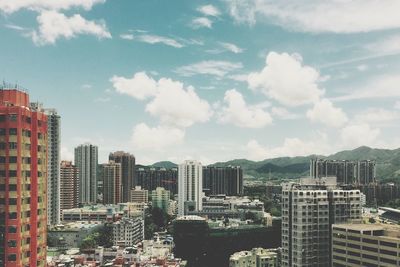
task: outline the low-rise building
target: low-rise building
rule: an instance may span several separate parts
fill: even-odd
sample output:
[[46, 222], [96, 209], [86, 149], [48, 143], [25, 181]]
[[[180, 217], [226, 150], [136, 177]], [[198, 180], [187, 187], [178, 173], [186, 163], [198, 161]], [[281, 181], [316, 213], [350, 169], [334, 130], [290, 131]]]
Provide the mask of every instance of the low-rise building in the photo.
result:
[[400, 266], [400, 226], [383, 224], [334, 224], [332, 227], [332, 267], [341, 266]]
[[229, 260], [229, 267], [276, 267], [280, 266], [279, 261], [279, 250], [275, 249], [254, 248], [250, 251], [243, 251], [237, 252], [232, 255]]
[[136, 186], [135, 188], [131, 189], [130, 198], [131, 202], [146, 203], [148, 202], [148, 190], [142, 189], [141, 186]]
[[120, 220], [113, 223], [113, 243], [115, 246], [128, 247], [133, 246], [140, 242], [144, 239], [144, 221], [141, 216], [137, 216], [132, 218], [124, 217]]

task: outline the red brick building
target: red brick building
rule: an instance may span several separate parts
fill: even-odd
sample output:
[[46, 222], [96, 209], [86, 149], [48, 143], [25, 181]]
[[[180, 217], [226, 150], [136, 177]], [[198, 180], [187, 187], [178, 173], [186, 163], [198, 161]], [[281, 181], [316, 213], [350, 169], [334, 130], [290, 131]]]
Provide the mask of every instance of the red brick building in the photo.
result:
[[29, 100], [29, 96], [26, 92], [4, 84], [0, 86], [0, 266], [14, 267], [27, 266], [33, 267], [46, 265], [47, 205], [46, 193], [47, 187], [47, 116], [38, 108], [31, 108]]

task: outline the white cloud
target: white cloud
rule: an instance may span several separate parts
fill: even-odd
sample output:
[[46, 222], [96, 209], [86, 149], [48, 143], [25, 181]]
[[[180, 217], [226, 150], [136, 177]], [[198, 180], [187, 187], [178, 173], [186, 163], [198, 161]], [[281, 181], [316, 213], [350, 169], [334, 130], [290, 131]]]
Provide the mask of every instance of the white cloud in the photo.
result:
[[132, 34], [120, 34], [120, 38], [126, 40], [133, 40], [134, 39], [134, 35]]
[[78, 14], [68, 17], [63, 14], [56, 11], [43, 11], [37, 18], [39, 25], [39, 29], [31, 32], [30, 35], [36, 45], [40, 45], [53, 44], [60, 38], [70, 39], [82, 34], [95, 36], [100, 39], [107, 38], [111, 38], [111, 35], [108, 31], [104, 22], [96, 22], [87, 20]]
[[400, 75], [395, 74], [391, 75], [387, 74], [388, 75], [383, 75], [375, 77], [367, 81], [366, 85], [362, 86], [359, 88], [348, 88], [349, 93], [345, 95], [333, 98], [331, 100], [340, 101], [345, 101], [357, 99], [384, 98], [396, 98], [400, 97], [400, 92], [399, 88], [400, 80]]
[[202, 28], [212, 28], [212, 25], [213, 23], [209, 18], [205, 17], [197, 17], [199, 18], [194, 18], [191, 22], [191, 27], [195, 29]]
[[172, 38], [156, 35], [146, 34], [141, 35], [137, 36], [136, 40], [147, 43], [152, 44], [158, 44], [160, 43], [169, 46], [177, 48], [181, 48], [185, 46], [184, 45], [176, 40]]
[[224, 101], [224, 105], [218, 115], [220, 123], [227, 123], [235, 125], [239, 127], [250, 128], [261, 128], [272, 123], [272, 118], [269, 113], [265, 111], [261, 108], [256, 106], [251, 106], [247, 105], [243, 97], [243, 95], [234, 89], [225, 92]]
[[347, 116], [343, 110], [334, 106], [330, 100], [326, 99], [322, 99], [315, 103], [313, 108], [307, 111], [306, 116], [313, 122], [318, 122], [326, 125], [332, 127], [340, 127], [344, 125], [348, 120]]
[[255, 24], [260, 17], [267, 22], [276, 24], [288, 29], [293, 30], [309, 32], [326, 32], [343, 33], [366, 32], [378, 30], [395, 29], [400, 28], [400, 16], [397, 14], [400, 9], [400, 2], [396, 0], [387, 0], [383, 3], [375, 0], [355, 0], [351, 1], [345, 0], [319, 1], [321, 0], [286, 0], [282, 1], [266, 0], [227, 0], [229, 12], [236, 22], [242, 23]]
[[145, 72], [139, 72], [134, 74], [133, 78], [126, 78], [114, 75], [109, 81], [112, 82], [113, 86], [117, 92], [122, 94], [126, 94], [134, 98], [141, 100], [154, 96], [157, 92], [158, 88], [157, 82], [146, 74]]
[[368, 68], [368, 65], [364, 64], [360, 64], [362, 65], [359, 65], [356, 67], [358, 71], [362, 72], [368, 70], [369, 66]]
[[183, 76], [189, 77], [195, 75], [199, 74], [208, 75], [213, 75], [219, 77], [223, 77], [228, 73], [242, 68], [242, 63], [226, 61], [221, 61], [209, 60], [207, 61], [203, 61], [189, 65], [183, 66], [176, 69], [175, 72]]
[[74, 153], [67, 148], [69, 147], [63, 146], [61, 148], [60, 154], [61, 152], [61, 160], [73, 161], [74, 159]]
[[95, 4], [105, 3], [105, 0], [0, 0], [0, 10], [6, 13], [12, 13], [18, 11], [22, 9], [28, 9], [37, 11], [48, 10], [67, 10], [73, 8], [82, 8], [86, 10], [90, 10]]
[[365, 123], [362, 124], [356, 124], [350, 125], [342, 129], [340, 134], [342, 143], [341, 143], [344, 147], [349, 148], [355, 148], [361, 146], [368, 146], [375, 147], [378, 143], [378, 138], [380, 134], [380, 128], [373, 128], [369, 125]]
[[190, 86], [185, 89], [181, 82], [170, 80], [172, 79], [161, 78], [158, 82], [158, 90], [153, 100], [147, 104], [146, 109], [147, 112], [156, 117], [160, 118], [162, 124], [183, 127], [188, 127], [197, 122], [207, 122], [212, 115], [212, 111], [208, 102], [200, 98], [196, 93], [193, 87]]
[[393, 54], [400, 53], [400, 34], [395, 34], [397, 35], [392, 35], [388, 37], [384, 38], [381, 39], [373, 43], [372, 43], [365, 45], [365, 48], [371, 52], [378, 53], [376, 54], [383, 55], [388, 55]]
[[218, 17], [221, 13], [218, 8], [210, 4], [209, 5], [205, 5], [198, 8], [197, 10], [201, 13], [206, 16], [209, 16]]
[[298, 138], [286, 138], [281, 146], [275, 147], [270, 149], [261, 145], [254, 139], [249, 141], [246, 146], [247, 158], [254, 160], [262, 160], [270, 158], [281, 157], [287, 157], [304, 156], [316, 154], [320, 155], [324, 155], [331, 152], [331, 147], [327, 143], [326, 136], [323, 134], [319, 134], [313, 141], [304, 141]]
[[256, 72], [250, 73], [247, 80], [250, 88], [254, 90], [258, 89], [267, 96], [278, 101], [280, 103], [287, 106], [298, 106], [315, 102], [323, 95], [324, 91], [318, 88], [318, 83], [321, 78], [319, 72], [310, 66], [302, 65], [302, 59], [298, 54], [290, 55], [286, 53], [279, 54], [275, 52], [270, 52], [266, 58], [266, 65], [261, 72]]
[[18, 25], [12, 24], [5, 24], [4, 26], [9, 29], [15, 30], [18, 31], [25, 31], [28, 29], [23, 27], [22, 27]]
[[225, 42], [219, 42], [220, 45], [226, 50], [236, 54], [241, 53], [244, 51], [243, 49], [234, 44]]
[[363, 111], [355, 115], [354, 120], [355, 122], [360, 123], [377, 123], [377, 124], [394, 121], [400, 119], [400, 115], [399, 112], [382, 108], [370, 108], [368, 109]]
[[395, 109], [400, 109], [400, 101], [397, 101], [394, 106]]
[[169, 147], [177, 145], [183, 142], [185, 134], [184, 130], [176, 128], [163, 126], [150, 127], [144, 123], [140, 123], [134, 127], [132, 138], [132, 142], [134, 149], [145, 150], [159, 151]]
[[286, 109], [282, 107], [273, 107], [271, 110], [272, 114], [279, 118], [284, 119], [295, 119], [299, 117], [299, 116], [295, 114], [290, 112]]

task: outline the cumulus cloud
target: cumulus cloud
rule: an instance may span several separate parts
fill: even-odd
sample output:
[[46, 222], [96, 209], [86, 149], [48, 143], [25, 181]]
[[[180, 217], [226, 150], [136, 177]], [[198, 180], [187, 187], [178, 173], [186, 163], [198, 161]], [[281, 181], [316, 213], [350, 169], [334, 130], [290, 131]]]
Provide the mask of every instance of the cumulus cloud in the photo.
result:
[[170, 80], [172, 79], [161, 78], [158, 82], [158, 91], [153, 100], [147, 104], [146, 109], [151, 115], [159, 118], [163, 124], [181, 127], [188, 127], [197, 122], [204, 122], [208, 121], [212, 114], [211, 108], [207, 101], [200, 98], [196, 93], [193, 87], [190, 86], [185, 89], [181, 82]]
[[78, 14], [68, 17], [63, 14], [56, 11], [43, 11], [37, 18], [39, 26], [38, 30], [34, 30], [29, 34], [36, 45], [54, 44], [60, 38], [70, 39], [74, 38], [78, 35], [93, 35], [100, 39], [111, 38], [111, 35], [107, 29], [105, 23], [101, 21], [99, 22], [91, 21], [87, 20]]
[[175, 72], [183, 76], [188, 77], [200, 74], [205, 75], [211, 75], [219, 77], [222, 77], [231, 72], [242, 68], [242, 63], [237, 62], [223, 61], [207, 60], [209, 61], [203, 61], [196, 63], [190, 65], [182, 66], [176, 69]]
[[260, 107], [247, 105], [243, 97], [243, 95], [234, 89], [225, 92], [224, 101], [224, 105], [219, 113], [219, 121], [222, 123], [227, 123], [235, 125], [239, 127], [250, 128], [261, 128], [267, 125], [272, 123], [272, 118], [269, 113], [265, 111]]
[[384, 123], [394, 121], [400, 119], [400, 115], [398, 111], [385, 109], [383, 108], [369, 108], [355, 115], [354, 120], [355, 122], [360, 123], [379, 123], [377, 124]]
[[113, 86], [118, 93], [125, 94], [140, 100], [150, 99], [150, 101], [146, 106], [146, 111], [158, 118], [163, 125], [178, 127], [188, 127], [197, 122], [207, 122], [212, 115], [212, 111], [208, 102], [202, 99], [196, 94], [195, 90], [192, 86], [184, 87], [183, 83], [166, 78], [161, 78], [157, 81], [150, 77], [144, 72], [138, 72], [131, 78], [126, 78], [118, 76], [113, 76], [110, 80], [113, 84]]
[[254, 90], [259, 90], [267, 96], [286, 106], [298, 106], [315, 102], [323, 95], [324, 91], [317, 86], [321, 78], [319, 72], [315, 69], [309, 66], [303, 65], [301, 57], [298, 55], [290, 55], [286, 53], [279, 54], [275, 52], [270, 52], [266, 58], [266, 66], [259, 72], [250, 73], [247, 80], [250, 88]]
[[105, 0], [49, 0], [0, 0], [0, 10], [6, 13], [12, 13], [18, 11], [22, 9], [28, 9], [37, 11], [48, 10], [67, 10], [73, 8], [82, 8], [86, 10], [90, 10], [95, 4], [104, 3]]
[[279, 118], [284, 119], [295, 119], [299, 117], [299, 116], [295, 114], [290, 112], [286, 109], [282, 107], [272, 107], [271, 111], [273, 115]]
[[133, 78], [127, 78], [119, 76], [114, 75], [110, 80], [112, 82], [113, 86], [117, 92], [122, 94], [126, 94], [136, 99], [143, 100], [152, 96], [156, 94], [158, 89], [158, 85], [156, 81], [150, 77], [144, 72], [139, 72], [134, 74]]
[[326, 125], [332, 127], [340, 127], [344, 125], [348, 120], [347, 116], [343, 110], [334, 106], [330, 100], [326, 99], [322, 99], [315, 103], [313, 108], [307, 111], [306, 116], [313, 122], [318, 122]]
[[367, 32], [379, 30], [396, 29], [400, 27], [400, 16], [398, 16], [398, 10], [400, 10], [400, 2], [396, 0], [388, 0], [384, 3], [374, 0], [355, 0], [351, 1], [335, 0], [330, 1], [310, 0], [287, 0], [281, 1], [267, 0], [263, 1], [257, 0], [230, 0], [225, 2], [227, 3], [230, 15], [239, 23], [247, 23], [251, 25], [255, 24], [259, 19], [276, 24], [291, 30], [320, 33], [321, 32], [346, 33], [363, 32]]
[[373, 147], [377, 145], [379, 142], [378, 138], [380, 134], [380, 128], [373, 128], [369, 125], [365, 123], [360, 124], [355, 124], [349, 125], [342, 129], [340, 135], [343, 146], [347, 148], [354, 148], [365, 145]]
[[170, 147], [182, 143], [185, 135], [185, 131], [181, 129], [170, 127], [163, 126], [151, 127], [144, 123], [140, 123], [134, 127], [132, 137], [132, 144], [135, 149], [144, 150], [148, 150], [161, 151], [168, 147]]
[[212, 28], [212, 25], [213, 23], [209, 18], [205, 17], [197, 17], [199, 18], [194, 18], [191, 22], [191, 27], [195, 29], [202, 28]]
[[206, 16], [218, 17], [221, 13], [218, 8], [210, 4], [209, 5], [205, 5], [201, 6], [198, 8], [197, 9], [199, 12]]

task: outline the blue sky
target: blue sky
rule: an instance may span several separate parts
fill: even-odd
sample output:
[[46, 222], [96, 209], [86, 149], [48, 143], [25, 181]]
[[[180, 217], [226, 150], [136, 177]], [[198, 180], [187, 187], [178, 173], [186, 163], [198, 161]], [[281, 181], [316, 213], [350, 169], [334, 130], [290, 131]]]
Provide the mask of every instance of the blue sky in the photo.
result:
[[100, 162], [106, 162], [109, 151], [124, 150], [135, 154], [138, 162], [146, 164], [161, 160], [181, 161], [190, 158], [198, 159], [205, 163], [240, 158], [259, 160], [272, 157], [331, 153], [364, 145], [382, 148], [399, 148], [400, 88], [400, 2], [393, 0], [376, 1], [372, 0], [293, 1], [245, 0], [220, 1], [46, 0], [0, 0], [0, 61], [0, 77], [9, 82], [17, 82], [30, 90], [31, 100], [39, 100], [47, 106], [56, 108], [62, 116], [62, 158], [72, 159], [73, 147], [88, 141], [99, 146]]

